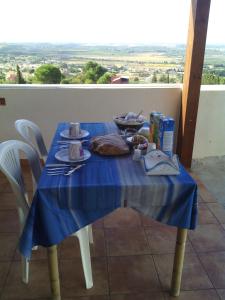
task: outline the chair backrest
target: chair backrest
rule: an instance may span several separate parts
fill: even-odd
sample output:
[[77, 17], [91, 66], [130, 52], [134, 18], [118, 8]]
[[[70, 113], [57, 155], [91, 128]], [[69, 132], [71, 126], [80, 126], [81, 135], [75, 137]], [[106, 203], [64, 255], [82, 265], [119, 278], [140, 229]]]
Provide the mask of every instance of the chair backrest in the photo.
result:
[[34, 123], [28, 120], [24, 119], [20, 119], [20, 120], [15, 121], [15, 127], [16, 129], [26, 142], [30, 145], [35, 149], [37, 148], [35, 144], [32, 141], [31, 131], [36, 141], [36, 143], [38, 147], [39, 153], [41, 157], [45, 162], [48, 154], [40, 128]]
[[13, 191], [16, 197], [17, 206], [21, 228], [22, 231], [30, 206], [24, 182], [20, 162], [20, 152], [23, 152], [28, 160], [31, 168], [33, 181], [37, 184], [38, 181], [41, 174], [41, 167], [40, 160], [37, 153], [35, 149], [34, 149], [29, 145], [21, 141], [13, 140], [8, 141], [0, 143], [0, 169], [5, 175], [9, 181], [11, 185]]

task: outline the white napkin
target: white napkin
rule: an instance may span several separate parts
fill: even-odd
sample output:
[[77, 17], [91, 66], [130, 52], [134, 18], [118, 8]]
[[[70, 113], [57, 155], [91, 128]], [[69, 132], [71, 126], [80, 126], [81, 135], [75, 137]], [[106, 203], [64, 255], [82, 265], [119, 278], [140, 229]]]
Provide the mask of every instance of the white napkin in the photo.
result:
[[142, 162], [146, 175], [179, 175], [180, 173], [178, 160], [177, 155], [173, 155], [172, 159], [166, 155], [166, 154], [159, 150], [153, 150], [149, 152], [142, 158]]

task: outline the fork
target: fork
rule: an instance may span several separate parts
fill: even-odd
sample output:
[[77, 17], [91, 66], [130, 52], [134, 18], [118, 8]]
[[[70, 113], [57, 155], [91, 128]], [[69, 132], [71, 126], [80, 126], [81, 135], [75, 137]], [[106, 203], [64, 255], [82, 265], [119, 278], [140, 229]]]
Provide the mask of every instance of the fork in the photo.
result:
[[68, 171], [68, 170], [64, 172], [63, 170], [65, 169], [57, 169], [47, 170], [47, 175], [53, 176], [56, 175], [63, 175], [68, 176], [75, 172], [77, 170], [84, 166], [86, 164], [80, 164], [82, 165], [78, 165], [72, 169]]

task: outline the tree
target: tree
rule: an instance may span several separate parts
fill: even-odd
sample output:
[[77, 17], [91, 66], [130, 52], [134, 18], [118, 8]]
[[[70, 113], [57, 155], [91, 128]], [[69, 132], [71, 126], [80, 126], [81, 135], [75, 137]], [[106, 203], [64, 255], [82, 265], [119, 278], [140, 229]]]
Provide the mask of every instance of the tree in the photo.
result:
[[107, 72], [99, 78], [97, 82], [97, 84], [109, 84], [111, 83], [111, 79], [112, 75], [110, 72]]
[[23, 77], [22, 72], [21, 73], [20, 68], [18, 64], [16, 67], [16, 83], [19, 84], [25, 84], [26, 82]]
[[85, 81], [84, 77], [82, 73], [81, 73], [77, 75], [71, 79], [71, 84], [83, 84]]
[[62, 76], [61, 72], [59, 68], [53, 65], [49, 64], [45, 64], [36, 69], [34, 74], [35, 76], [35, 80], [38, 82], [45, 84], [56, 84], [61, 82]]
[[219, 81], [218, 83], [218, 75], [217, 77], [214, 73], [206, 72], [207, 73], [203, 73], [202, 80], [202, 85], [205, 85], [218, 84], [221, 82]]
[[139, 83], [139, 77], [135, 76], [137, 77], [134, 77], [133, 81], [135, 82], [133, 83]]
[[170, 79], [170, 83], [176, 83], [176, 79], [174, 77], [170, 77], [169, 81]]
[[155, 72], [154, 71], [152, 79], [152, 83], [157, 83], [157, 77]]
[[169, 72], [167, 74], [167, 83], [170, 83], [170, 79]]
[[166, 83], [168, 83], [168, 79], [166, 75], [164, 74], [162, 74], [159, 79], [159, 82]]
[[83, 72], [84, 78], [84, 82], [93, 83], [97, 83], [98, 79], [102, 76], [107, 72], [107, 69], [103, 67], [97, 63], [92, 61], [89, 61], [84, 67]]
[[71, 79], [67, 78], [65, 78], [61, 80], [61, 84], [70, 84], [71, 83]]
[[1, 71], [0, 72], [0, 83], [4, 83], [6, 81], [6, 77], [4, 73]]

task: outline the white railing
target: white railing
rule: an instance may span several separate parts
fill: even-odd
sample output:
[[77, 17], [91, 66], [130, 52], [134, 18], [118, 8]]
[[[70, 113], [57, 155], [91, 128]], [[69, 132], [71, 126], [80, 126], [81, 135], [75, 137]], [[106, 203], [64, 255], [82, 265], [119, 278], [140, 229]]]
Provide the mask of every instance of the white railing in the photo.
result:
[[[82, 122], [111, 121], [112, 116], [122, 112], [131, 111], [139, 112], [142, 108], [147, 117], [152, 110], [160, 111], [175, 118], [177, 122], [180, 109], [181, 97], [181, 85], [64, 85], [0, 85], [0, 97], [5, 97], [6, 101], [6, 106], [0, 106], [0, 140], [19, 138], [14, 129], [14, 120], [21, 118], [26, 118], [32, 120], [38, 124], [42, 130], [47, 143], [49, 145], [57, 123], [61, 121], [78, 121]], [[194, 147], [194, 158], [218, 155], [225, 155], [225, 139], [222, 134], [225, 129], [225, 86], [220, 87], [214, 86], [203, 86], [201, 93], [196, 132], [196, 141]]]

